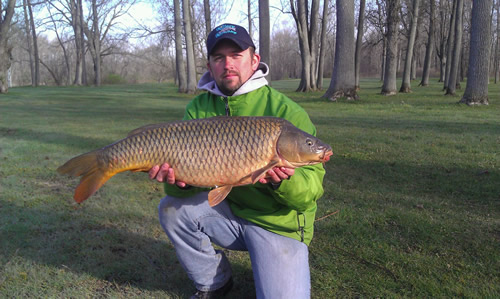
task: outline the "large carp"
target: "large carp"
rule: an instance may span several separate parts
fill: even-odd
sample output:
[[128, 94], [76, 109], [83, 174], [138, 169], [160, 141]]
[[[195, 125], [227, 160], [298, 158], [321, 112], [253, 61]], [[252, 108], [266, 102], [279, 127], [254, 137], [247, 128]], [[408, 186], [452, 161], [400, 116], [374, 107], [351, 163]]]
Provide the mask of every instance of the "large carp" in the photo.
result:
[[210, 205], [214, 206], [224, 200], [233, 187], [255, 183], [266, 175], [267, 171], [274, 167], [287, 167], [294, 168], [328, 161], [332, 153], [331, 147], [313, 136], [302, 131], [286, 120], [275, 117], [236, 117], [219, 116], [211, 118], [172, 122], [145, 126], [133, 131], [125, 138], [103, 148], [73, 158], [57, 169], [59, 173], [82, 177], [73, 197], [79, 203], [85, 200], [93, 194], [110, 178], [118, 173], [126, 171], [149, 171], [153, 166], [168, 163], [173, 168], [177, 180], [183, 181], [189, 185], [201, 187], [216, 187], [208, 195]]

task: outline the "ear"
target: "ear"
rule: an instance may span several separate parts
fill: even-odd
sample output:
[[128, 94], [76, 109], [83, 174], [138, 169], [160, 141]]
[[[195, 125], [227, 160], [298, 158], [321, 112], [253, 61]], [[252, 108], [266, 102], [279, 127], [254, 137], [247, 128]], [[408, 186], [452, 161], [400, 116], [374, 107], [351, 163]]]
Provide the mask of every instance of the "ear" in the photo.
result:
[[207, 64], [207, 68], [211, 76], [213, 77], [213, 75], [210, 64], [210, 61], [208, 61]]
[[256, 53], [255, 52], [252, 58], [252, 70], [255, 71], [258, 69], [260, 61], [260, 55]]

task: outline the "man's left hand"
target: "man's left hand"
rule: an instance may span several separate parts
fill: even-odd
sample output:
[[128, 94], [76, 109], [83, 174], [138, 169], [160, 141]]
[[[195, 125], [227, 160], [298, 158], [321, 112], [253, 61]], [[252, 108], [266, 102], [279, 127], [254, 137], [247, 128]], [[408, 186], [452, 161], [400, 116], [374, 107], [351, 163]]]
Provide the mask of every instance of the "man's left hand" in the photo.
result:
[[293, 175], [295, 171], [293, 168], [279, 167], [275, 167], [268, 171], [267, 170], [266, 176], [263, 178], [259, 180], [259, 182], [264, 184], [271, 183], [277, 184], [284, 180], [288, 179]]

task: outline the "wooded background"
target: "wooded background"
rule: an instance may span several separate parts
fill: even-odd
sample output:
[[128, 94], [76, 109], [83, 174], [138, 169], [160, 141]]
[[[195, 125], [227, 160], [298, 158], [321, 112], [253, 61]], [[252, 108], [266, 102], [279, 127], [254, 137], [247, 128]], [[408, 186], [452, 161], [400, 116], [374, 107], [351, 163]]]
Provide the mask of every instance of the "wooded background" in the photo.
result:
[[[410, 92], [412, 80], [419, 80], [421, 86], [428, 86], [430, 76], [443, 82], [443, 94], [454, 95], [466, 78], [467, 82], [462, 102], [469, 104], [488, 104], [488, 84], [490, 80], [497, 84], [499, 77], [499, 60], [500, 0], [465, 1], [461, 0], [294, 0], [284, 1], [177, 0], [148, 2], [155, 12], [146, 23], [137, 19], [137, 6], [145, 2], [130, 0], [51, 0], [45, 1], [21, 0], [2, 0], [1, 5], [0, 36], [0, 92], [7, 92], [10, 86], [33, 85], [91, 85], [175, 81], [179, 87], [179, 92], [195, 93], [197, 79], [206, 69], [206, 37], [212, 28], [225, 20], [230, 11], [246, 12], [239, 18], [255, 40], [263, 62], [270, 64], [271, 80], [301, 78], [297, 90], [305, 92], [322, 89], [323, 78], [332, 78], [324, 96], [332, 100], [339, 98], [358, 99], [359, 77], [379, 77], [382, 82], [381, 94], [392, 95], [401, 92]], [[401, 79], [401, 87], [396, 87], [397, 78]]]

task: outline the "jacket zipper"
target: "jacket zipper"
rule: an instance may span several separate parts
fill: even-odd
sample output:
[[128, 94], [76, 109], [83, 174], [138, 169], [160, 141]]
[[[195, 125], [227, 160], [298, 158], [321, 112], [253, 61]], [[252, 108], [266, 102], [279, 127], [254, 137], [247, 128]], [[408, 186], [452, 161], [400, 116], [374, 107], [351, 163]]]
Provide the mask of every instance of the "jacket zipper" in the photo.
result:
[[226, 116], [230, 116], [230, 111], [228, 102], [228, 98], [226, 97], [224, 97], [225, 109], [225, 114]]
[[[301, 235], [301, 242], [304, 242], [304, 228], [306, 224], [306, 222], [305, 217], [303, 213], [297, 213], [298, 229]], [[302, 217], [302, 222], [301, 220]]]

